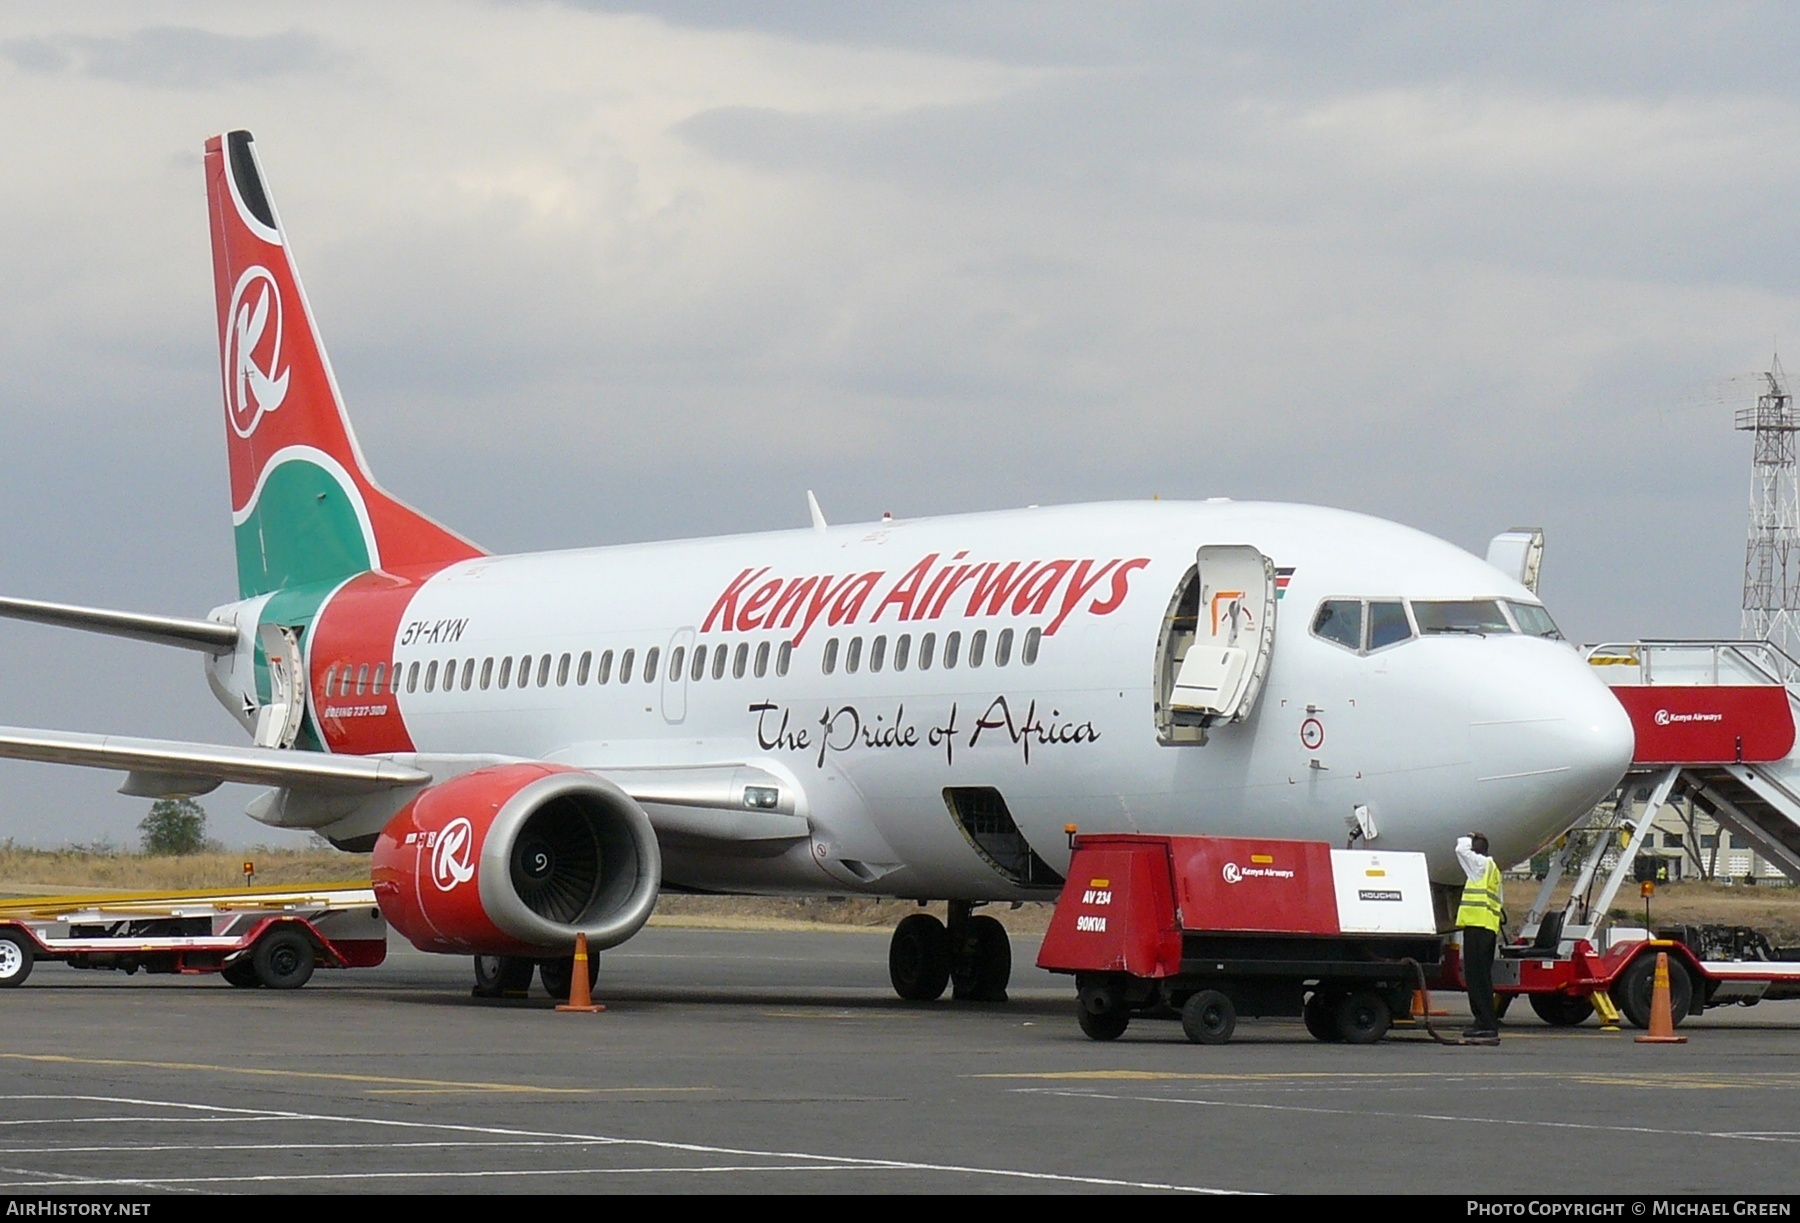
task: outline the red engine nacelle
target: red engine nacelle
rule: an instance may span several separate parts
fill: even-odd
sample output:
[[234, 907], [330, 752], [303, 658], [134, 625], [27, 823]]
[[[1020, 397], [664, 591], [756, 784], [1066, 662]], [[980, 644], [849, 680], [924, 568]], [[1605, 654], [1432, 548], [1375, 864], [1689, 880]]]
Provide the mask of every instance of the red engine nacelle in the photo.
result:
[[649, 917], [660, 887], [661, 858], [655, 834], [643, 809], [617, 786], [592, 774], [563, 766], [528, 763], [492, 767], [468, 773], [424, 790], [388, 824], [377, 840], [371, 862], [374, 892], [389, 922], [421, 950], [473, 954], [567, 955], [580, 931], [594, 950], [619, 944], [637, 932]]

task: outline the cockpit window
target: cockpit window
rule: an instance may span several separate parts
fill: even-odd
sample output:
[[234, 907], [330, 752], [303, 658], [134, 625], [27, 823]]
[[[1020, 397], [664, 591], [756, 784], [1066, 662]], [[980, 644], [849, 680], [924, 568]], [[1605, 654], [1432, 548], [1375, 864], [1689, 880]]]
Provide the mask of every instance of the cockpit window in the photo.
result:
[[1505, 617], [1497, 600], [1461, 600], [1457, 601], [1413, 601], [1412, 606], [1421, 634], [1426, 635], [1453, 633], [1481, 635], [1508, 634], [1514, 631], [1511, 624]]
[[1399, 600], [1370, 602], [1369, 607], [1369, 649], [1374, 650], [1406, 640], [1413, 636], [1413, 630], [1404, 606]]
[[1540, 605], [1509, 601], [1506, 605], [1522, 634], [1563, 641], [1563, 635], [1557, 627], [1546, 609]]
[[1362, 603], [1357, 600], [1327, 600], [1320, 605], [1312, 626], [1312, 633], [1324, 639], [1336, 643], [1354, 651], [1361, 649], [1362, 625]]

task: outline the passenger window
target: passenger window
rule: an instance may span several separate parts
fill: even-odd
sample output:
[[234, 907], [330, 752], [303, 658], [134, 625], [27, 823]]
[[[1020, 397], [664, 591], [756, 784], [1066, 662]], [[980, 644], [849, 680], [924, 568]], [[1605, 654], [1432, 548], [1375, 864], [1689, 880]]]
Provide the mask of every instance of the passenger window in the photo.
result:
[[592, 659], [592, 651], [584, 651], [578, 660], [575, 683], [578, 687], [586, 685], [590, 671]]
[[1014, 630], [1008, 628], [1003, 630], [998, 634], [995, 645], [994, 662], [996, 667], [1005, 667], [1010, 661]]
[[548, 687], [552, 659], [548, 653], [540, 657], [537, 679], [537, 687]]
[[968, 653], [968, 666], [972, 668], [979, 668], [982, 664], [985, 652], [987, 632], [984, 628], [972, 634], [970, 641]]
[[464, 661], [460, 687], [465, 691], [470, 690], [473, 684], [475, 661], [472, 657]]
[[776, 673], [778, 677], [783, 677], [788, 673], [793, 651], [793, 642], [789, 640], [782, 643], [779, 648], [777, 656]]
[[371, 685], [371, 693], [377, 695], [381, 694], [386, 671], [385, 664], [377, 663], [374, 668]]
[[[716, 680], [722, 679], [728, 662], [729, 647], [721, 645], [716, 647], [713, 652], [712, 673], [712, 678]], [[743, 669], [744, 647], [739, 645], [737, 674], [741, 677]]]
[[439, 664], [436, 660], [431, 660], [426, 669], [424, 683], [424, 691], [429, 693], [434, 691]]
[[1022, 663], [1027, 666], [1034, 665], [1038, 657], [1042, 633], [1040, 628], [1034, 627], [1028, 631], [1025, 637], [1022, 652]]
[[869, 666], [870, 671], [878, 674], [884, 667], [887, 642], [885, 635], [878, 635], [871, 643]]
[[932, 663], [936, 637], [934, 632], [926, 632], [921, 639], [918, 660], [918, 666], [920, 670], [930, 670]]
[[609, 683], [613, 658], [613, 653], [610, 649], [602, 653], [594, 682], [599, 685], [603, 685]]
[[660, 647], [653, 647], [646, 652], [643, 674], [644, 683], [654, 682], [657, 672], [657, 666], [660, 655]]
[[484, 691], [490, 688], [494, 670], [494, 660], [491, 656], [483, 660], [480, 677], [479, 688]]
[[957, 664], [958, 655], [961, 637], [960, 631], [952, 631], [946, 635], [944, 643], [942, 665], [946, 669], [953, 669]]
[[632, 681], [634, 674], [634, 668], [635, 650], [627, 649], [622, 654], [619, 666], [619, 681], [621, 685]]
[[758, 644], [755, 654], [754, 667], [754, 676], [759, 679], [766, 677], [770, 648], [769, 643], [765, 641]]
[[516, 685], [521, 688], [529, 686], [533, 656], [528, 654], [520, 657], [518, 668]]
[[1316, 636], [1354, 651], [1361, 649], [1363, 603], [1359, 600], [1328, 600], [1321, 603], [1313, 621], [1312, 631]]
[[[740, 679], [745, 676], [749, 657], [749, 648], [748, 643], [740, 643], [735, 652], [732, 666], [734, 678]], [[766, 642], [761, 649], [766, 653]]]
[[827, 640], [824, 648], [821, 665], [823, 674], [829, 675], [834, 673], [837, 663], [839, 643], [835, 637]]
[[498, 681], [498, 688], [503, 689], [508, 687], [511, 678], [513, 667], [513, 660], [510, 655], [500, 659], [500, 667]]
[[420, 664], [416, 659], [408, 667], [406, 686], [406, 692], [411, 693], [416, 691], [420, 670]]
[[[693, 662], [690, 678], [696, 682], [704, 676], [707, 646], [703, 644], [695, 647], [693, 651]], [[682, 665], [681, 660], [683, 647], [678, 647], [673, 651], [670, 678], [675, 681], [681, 678]]]
[[326, 669], [323, 687], [323, 695], [328, 698], [335, 695], [335, 686], [338, 673], [338, 667], [334, 665]]
[[563, 653], [558, 661], [556, 682], [558, 686], [566, 686], [569, 678], [571, 666], [571, 654]]
[[903, 634], [896, 640], [894, 652], [893, 666], [896, 671], [904, 671], [907, 666], [911, 643], [910, 634]]
[[1385, 601], [1369, 603], [1369, 649], [1374, 650], [1409, 639], [1414, 635], [1403, 604], [1397, 601]]

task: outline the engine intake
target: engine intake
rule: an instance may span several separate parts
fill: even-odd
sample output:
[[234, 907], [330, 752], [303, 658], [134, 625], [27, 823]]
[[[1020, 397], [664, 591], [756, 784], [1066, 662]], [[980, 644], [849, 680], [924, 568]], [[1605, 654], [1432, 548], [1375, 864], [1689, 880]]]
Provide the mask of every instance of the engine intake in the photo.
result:
[[567, 954], [581, 932], [596, 951], [626, 941], [648, 920], [660, 886], [661, 857], [654, 832], [644, 809], [615, 785], [590, 773], [551, 764], [516, 764], [477, 770], [424, 790], [391, 821], [377, 840], [371, 863], [376, 896], [391, 924], [421, 950], [489, 954]]

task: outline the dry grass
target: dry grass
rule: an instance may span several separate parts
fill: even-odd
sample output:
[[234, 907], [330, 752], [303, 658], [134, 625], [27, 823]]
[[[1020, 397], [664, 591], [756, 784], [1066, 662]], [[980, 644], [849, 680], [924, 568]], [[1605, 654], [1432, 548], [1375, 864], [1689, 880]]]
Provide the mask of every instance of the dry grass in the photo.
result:
[[[1778, 945], [1800, 945], [1800, 889], [1784, 886], [1730, 886], [1716, 883], [1688, 882], [1659, 885], [1651, 901], [1650, 918], [1657, 927], [1677, 924], [1747, 926], [1760, 930]], [[1614, 921], [1641, 926], [1644, 915], [1643, 903], [1629, 884], [1612, 906]]]
[[177, 856], [153, 856], [132, 852], [78, 848], [42, 851], [0, 842], [0, 896], [30, 896], [65, 891], [188, 890], [244, 885], [243, 864], [248, 860], [256, 865], [255, 884], [272, 886], [336, 882], [366, 882], [369, 877], [369, 857], [328, 849], [258, 849]]

